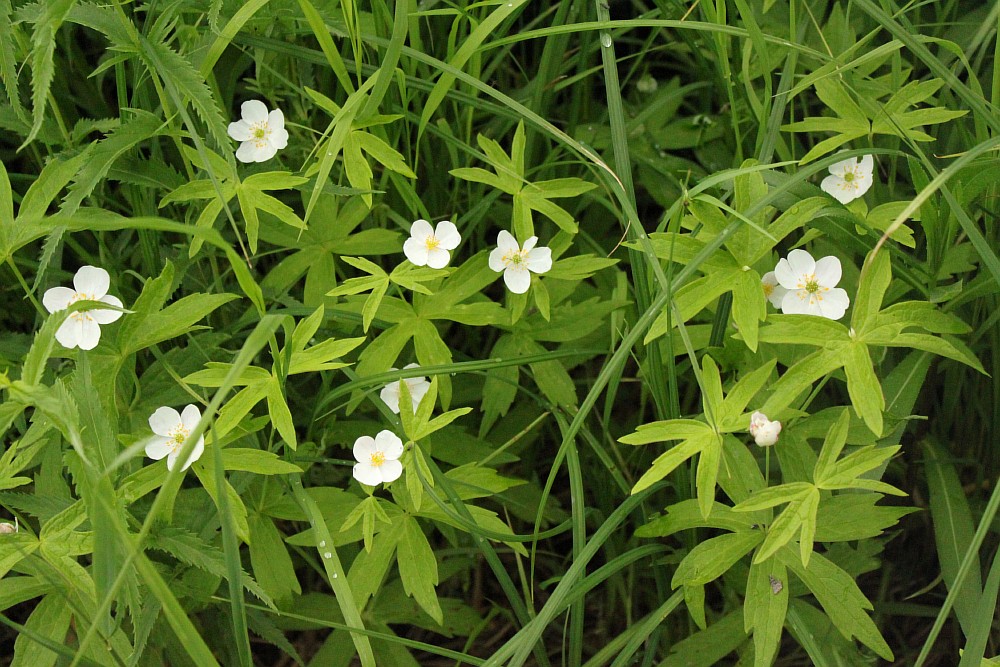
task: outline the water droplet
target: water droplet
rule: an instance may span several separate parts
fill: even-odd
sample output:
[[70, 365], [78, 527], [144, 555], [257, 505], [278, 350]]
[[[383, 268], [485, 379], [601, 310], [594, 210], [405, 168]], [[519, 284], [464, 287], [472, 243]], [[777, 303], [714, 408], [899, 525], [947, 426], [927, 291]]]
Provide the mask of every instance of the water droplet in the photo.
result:
[[333, 573], [332, 576], [333, 579], [337, 579], [338, 578], [338, 574], [337, 573]]
[[612, 39], [609, 33], [602, 33], [601, 38], [602, 47], [609, 48], [612, 46]]
[[324, 540], [322, 540], [319, 544], [320, 547], [325, 547], [326, 545], [326, 541]]
[[332, 557], [332, 553], [330, 552], [326, 552], [322, 555], [325, 559], [329, 559]]

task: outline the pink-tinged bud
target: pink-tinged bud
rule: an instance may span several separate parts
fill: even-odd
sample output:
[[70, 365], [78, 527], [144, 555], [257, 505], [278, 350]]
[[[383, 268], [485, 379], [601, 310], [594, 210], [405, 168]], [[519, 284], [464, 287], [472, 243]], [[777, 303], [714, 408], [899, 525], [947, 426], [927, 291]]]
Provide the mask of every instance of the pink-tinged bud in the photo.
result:
[[773, 446], [777, 441], [782, 427], [780, 421], [770, 421], [765, 414], [758, 412], [754, 412], [751, 416], [749, 431], [758, 446]]

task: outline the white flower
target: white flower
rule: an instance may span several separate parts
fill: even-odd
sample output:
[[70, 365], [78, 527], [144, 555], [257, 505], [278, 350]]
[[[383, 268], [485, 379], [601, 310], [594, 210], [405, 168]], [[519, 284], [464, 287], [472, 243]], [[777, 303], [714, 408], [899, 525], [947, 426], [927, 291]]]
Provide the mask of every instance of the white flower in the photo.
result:
[[[78, 270], [73, 279], [74, 289], [60, 286], [46, 290], [42, 300], [45, 307], [51, 314], [66, 309], [72, 304], [81, 300], [98, 301], [121, 308], [123, 302], [116, 297], [107, 294], [110, 283], [110, 276], [104, 269], [91, 266], [83, 266]], [[102, 309], [72, 312], [55, 333], [55, 337], [60, 344], [71, 349], [77, 347], [84, 350], [90, 350], [96, 347], [100, 339], [100, 325], [114, 322], [122, 316], [122, 311]]]
[[380, 483], [389, 483], [399, 478], [402, 473], [402, 465], [398, 460], [404, 449], [401, 439], [389, 430], [382, 430], [373, 438], [369, 436], [359, 437], [354, 444], [353, 453], [358, 462], [353, 469], [353, 476], [360, 482], [370, 486], [374, 486]]
[[841, 264], [838, 258], [830, 255], [815, 261], [809, 253], [800, 249], [790, 251], [787, 259], [781, 259], [776, 266], [774, 273], [779, 285], [787, 291], [782, 298], [780, 307], [784, 314], [804, 314], [817, 315], [835, 320], [843, 317], [850, 302], [846, 291], [836, 286], [841, 277]]
[[851, 158], [835, 163], [829, 167], [830, 174], [820, 184], [821, 189], [835, 198], [841, 203], [846, 204], [862, 196], [869, 190], [873, 183], [873, 177], [874, 161], [872, 155], [864, 155], [859, 162], [857, 158]]
[[445, 268], [450, 260], [450, 250], [454, 250], [460, 243], [461, 237], [455, 225], [449, 221], [442, 221], [437, 224], [435, 231], [427, 220], [419, 219], [412, 224], [410, 232], [412, 236], [404, 242], [403, 251], [408, 260], [416, 266], [428, 266], [435, 269]]
[[494, 271], [504, 273], [504, 281], [508, 289], [515, 294], [521, 294], [527, 291], [530, 285], [530, 272], [541, 274], [550, 270], [552, 266], [551, 250], [546, 247], [535, 248], [538, 239], [535, 235], [526, 240], [522, 250], [515, 239], [508, 231], [504, 230], [498, 234], [497, 248], [492, 251], [489, 257], [489, 267]]
[[781, 308], [781, 304], [784, 296], [788, 290], [779, 285], [774, 270], [765, 274], [761, 279], [762, 287], [766, 297], [775, 308]]
[[772, 421], [768, 420], [767, 416], [758, 411], [752, 414], [749, 426], [749, 432], [754, 438], [757, 445], [762, 446], [770, 446], [776, 443], [782, 427], [780, 421]]
[[[426, 394], [430, 387], [430, 382], [424, 377], [413, 377], [386, 384], [380, 393], [380, 398], [390, 409], [394, 414], [400, 414], [400, 409], [399, 404], [401, 392], [400, 382], [405, 382], [409, 389], [412, 401], [413, 411], [416, 412], [420, 402]], [[412, 363], [405, 366], [404, 369], [417, 368], [418, 364]], [[399, 369], [394, 368], [390, 368], [391, 372]]]
[[[187, 405], [180, 414], [173, 408], [164, 406], [157, 409], [149, 418], [148, 422], [155, 436], [145, 447], [146, 456], [158, 461], [166, 456], [168, 470], [173, 470], [183, 444], [198, 424], [201, 418], [200, 410], [194, 405]], [[188, 458], [181, 469], [186, 470], [192, 463], [200, 458], [204, 451], [204, 437], [200, 436]]]
[[288, 134], [284, 127], [284, 118], [280, 109], [275, 109], [269, 113], [265, 104], [257, 100], [251, 100], [243, 103], [241, 107], [242, 120], [230, 123], [228, 127], [228, 135], [235, 140], [242, 142], [236, 153], [236, 158], [244, 163], [265, 161], [273, 157], [277, 151], [287, 146]]

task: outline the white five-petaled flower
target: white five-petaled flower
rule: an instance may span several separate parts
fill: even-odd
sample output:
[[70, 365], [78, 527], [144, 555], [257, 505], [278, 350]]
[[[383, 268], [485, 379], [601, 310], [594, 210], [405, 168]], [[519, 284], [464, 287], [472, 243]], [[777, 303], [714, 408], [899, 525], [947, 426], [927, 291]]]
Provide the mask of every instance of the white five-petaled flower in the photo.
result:
[[[42, 301], [45, 307], [51, 314], [66, 309], [75, 302], [83, 300], [98, 301], [121, 308], [124, 304], [117, 297], [107, 294], [110, 283], [110, 276], [104, 269], [91, 266], [83, 266], [78, 270], [73, 279], [74, 289], [60, 286], [51, 288], [44, 293]], [[100, 325], [113, 323], [121, 317], [122, 311], [103, 309], [94, 309], [71, 313], [56, 332], [55, 337], [59, 343], [70, 349], [78, 347], [84, 350], [90, 350], [96, 347], [100, 339]]]
[[268, 112], [266, 105], [259, 100], [248, 100], [241, 105], [242, 120], [230, 123], [228, 127], [228, 135], [235, 140], [242, 142], [236, 153], [236, 158], [242, 162], [263, 162], [273, 157], [277, 151], [287, 146], [288, 134], [284, 127], [283, 113], [278, 109]]
[[[168, 470], [173, 470], [180, 452], [184, 443], [201, 420], [201, 413], [197, 406], [188, 404], [180, 414], [173, 408], [164, 406], [157, 409], [149, 418], [149, 425], [155, 435], [145, 447], [145, 454], [156, 461], [166, 457]], [[201, 435], [181, 469], [186, 470], [191, 464], [200, 458], [204, 451], [204, 437]]]
[[391, 482], [399, 478], [402, 473], [402, 465], [398, 460], [404, 451], [404, 447], [401, 439], [389, 430], [382, 430], [373, 438], [369, 436], [358, 437], [353, 447], [353, 454], [358, 462], [353, 469], [353, 475], [359, 482], [371, 486]]
[[784, 296], [788, 290], [783, 287], [779, 284], [774, 271], [771, 271], [763, 275], [761, 281], [764, 293], [766, 297], [775, 308], [781, 308], [781, 303]]
[[526, 240], [522, 249], [518, 244], [515, 238], [504, 229], [498, 234], [497, 248], [492, 251], [489, 257], [489, 267], [496, 272], [503, 272], [505, 284], [510, 291], [516, 294], [521, 294], [527, 291], [530, 285], [530, 273], [540, 274], [549, 271], [552, 266], [551, 250], [546, 247], [535, 247], [538, 240], [537, 236], [533, 236]]
[[410, 232], [411, 237], [404, 242], [403, 250], [405, 255], [410, 262], [416, 266], [428, 266], [435, 269], [445, 268], [450, 260], [450, 251], [458, 247], [461, 237], [455, 225], [447, 220], [439, 222], [435, 230], [427, 220], [419, 219], [412, 224]]
[[849, 297], [846, 291], [836, 286], [841, 277], [842, 272], [840, 260], [832, 255], [816, 260], [805, 250], [795, 249], [789, 252], [788, 258], [779, 260], [774, 272], [778, 285], [788, 291], [782, 297], [780, 308], [784, 314], [802, 314], [817, 315], [835, 320], [843, 317], [850, 303]]
[[752, 414], [749, 426], [749, 431], [758, 446], [769, 446], [773, 445], [777, 442], [782, 426], [778, 420], [770, 421], [765, 414], [758, 411]]
[[864, 155], [860, 161], [855, 157], [838, 162], [829, 167], [830, 175], [824, 178], [820, 186], [822, 190], [835, 198], [841, 203], [846, 204], [862, 196], [869, 190], [873, 183], [874, 161], [872, 155]]
[[[413, 411], [416, 412], [420, 402], [426, 394], [430, 387], [430, 382], [424, 377], [414, 377], [403, 379], [399, 381], [386, 384], [379, 394], [381, 399], [395, 415], [400, 413], [399, 405], [401, 393], [400, 381], [406, 383], [410, 393], [412, 401]], [[404, 369], [418, 368], [418, 364], [412, 363], [405, 366]], [[390, 368], [389, 371], [396, 371], [396, 368]]]

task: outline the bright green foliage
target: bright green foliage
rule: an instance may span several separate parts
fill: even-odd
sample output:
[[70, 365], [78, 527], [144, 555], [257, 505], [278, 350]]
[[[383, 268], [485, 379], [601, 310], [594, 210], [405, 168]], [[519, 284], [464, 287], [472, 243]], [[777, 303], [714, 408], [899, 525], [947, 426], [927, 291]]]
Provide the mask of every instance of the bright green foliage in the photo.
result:
[[477, 136], [478, 145], [483, 152], [483, 158], [495, 171], [491, 172], [477, 167], [452, 169], [449, 174], [457, 178], [490, 186], [513, 197], [512, 227], [514, 236], [520, 241], [536, 235], [533, 217], [533, 211], [544, 215], [566, 233], [575, 234], [578, 230], [578, 225], [571, 214], [550, 200], [561, 198], [576, 197], [593, 189], [594, 185], [577, 178], [567, 178], [533, 182], [527, 180], [525, 161], [526, 134], [523, 121], [518, 125], [512, 141], [511, 151], [509, 156], [497, 142], [482, 135]]
[[[296, 665], [331, 667], [725, 665], [867, 665], [879, 660], [915, 664], [994, 665], [1000, 562], [996, 545], [1000, 346], [998, 194], [1000, 131], [996, 7], [974, 0], [917, 3], [762, 0], [614, 3], [178, 0], [166, 3], [0, 0], [0, 631], [12, 665]], [[803, 315], [773, 292], [768, 274], [796, 248], [807, 251], [850, 300], [846, 313]], [[552, 268], [531, 273], [530, 294], [513, 294], [488, 261], [502, 229], [551, 251]], [[415, 219], [452, 221], [462, 237], [444, 270], [413, 266], [401, 249]], [[282, 116], [289, 141], [260, 125], [254, 163], [227, 129], [251, 99]], [[52, 314], [82, 266], [104, 268], [121, 316], [95, 312], [95, 292]], [[874, 169], [850, 202], [822, 184], [835, 162], [863, 157]], [[400, 439], [402, 451], [370, 451], [368, 438], [387, 431]], [[823, 293], [799, 264], [797, 295]], [[204, 452], [186, 468], [163, 451]]]
[[[933, 141], [934, 137], [919, 129], [924, 126], [941, 124], [965, 115], [968, 111], [947, 109], [942, 107], [912, 108], [934, 95], [944, 85], [942, 80], [912, 81], [897, 90], [879, 90], [875, 97], [854, 97], [845, 85], [832, 78], [823, 78], [814, 83], [817, 96], [837, 117], [810, 118], [783, 126], [782, 130], [798, 132], [837, 132], [836, 136], [819, 142], [800, 160], [805, 163], [823, 156], [850, 141], [876, 134], [887, 134], [915, 141]], [[887, 95], [889, 99], [879, 99]]]

